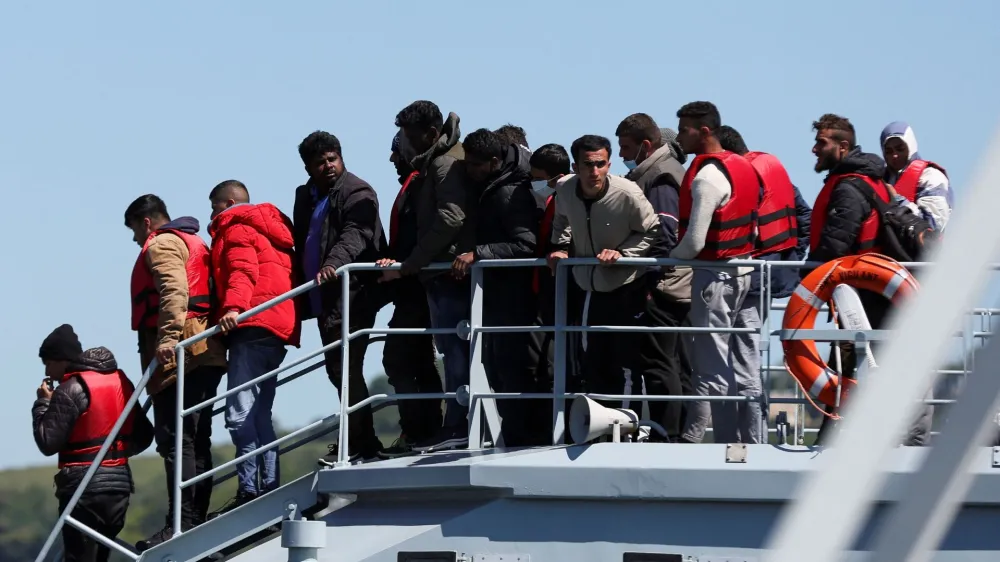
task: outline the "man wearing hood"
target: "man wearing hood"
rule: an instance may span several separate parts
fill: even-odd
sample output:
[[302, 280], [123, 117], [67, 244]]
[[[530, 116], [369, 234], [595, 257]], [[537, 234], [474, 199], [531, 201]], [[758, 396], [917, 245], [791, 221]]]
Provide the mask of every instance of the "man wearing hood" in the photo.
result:
[[[389, 281], [417, 274], [426, 289], [432, 325], [436, 329], [454, 329], [460, 321], [469, 319], [471, 289], [467, 278], [457, 279], [444, 270], [421, 270], [432, 263], [453, 262], [458, 255], [471, 251], [474, 245], [475, 194], [470, 190], [463, 166], [455, 164], [465, 156], [460, 142], [459, 117], [451, 112], [445, 121], [438, 106], [431, 101], [419, 100], [410, 104], [397, 114], [395, 124], [402, 129], [401, 153], [422, 179], [416, 202], [416, 245], [402, 261], [401, 269], [382, 272], [382, 281]], [[454, 392], [469, 381], [470, 345], [456, 334], [439, 334], [434, 337], [437, 348], [444, 356], [445, 392]], [[415, 449], [423, 451], [435, 448], [467, 446], [468, 440], [467, 408], [460, 406], [456, 400], [448, 400], [443, 426], [436, 435], [419, 444]]]
[[510, 123], [508, 123], [493, 131], [501, 140], [505, 145], [512, 144], [524, 149], [530, 158], [531, 151], [526, 137], [526, 133], [523, 128]]
[[[454, 259], [453, 275], [464, 278], [474, 262], [482, 260], [509, 259], [530, 259], [535, 257], [537, 245], [536, 230], [542, 215], [531, 189], [530, 165], [517, 145], [505, 143], [498, 135], [486, 129], [480, 129], [468, 135], [464, 142], [466, 172], [472, 189], [479, 192], [479, 215], [475, 231], [475, 247]], [[492, 388], [500, 392], [536, 392], [547, 386], [538, 376], [541, 341], [540, 333], [486, 334], [483, 345], [483, 363]], [[535, 295], [532, 289], [533, 273], [530, 268], [486, 268], [483, 273], [483, 323], [488, 326], [525, 326], [535, 324], [537, 310]], [[544, 444], [549, 434], [537, 428], [549, 425], [549, 411], [542, 400], [502, 400], [497, 403], [503, 420], [504, 446], [513, 447]]]
[[[384, 342], [382, 362], [389, 382], [397, 394], [439, 394], [443, 391], [432, 334], [388, 334]], [[416, 202], [423, 183], [421, 176], [401, 154], [401, 130], [394, 136], [391, 146], [390, 159], [396, 170], [400, 187], [391, 209], [387, 257], [377, 262], [383, 266], [408, 257], [417, 242]], [[442, 424], [441, 400], [405, 400], [397, 403], [399, 413], [400, 437], [379, 454], [385, 459], [411, 454], [413, 446], [435, 436]], [[408, 276], [385, 284], [385, 301], [393, 303], [393, 312], [387, 327], [395, 329], [415, 328], [422, 329], [430, 328], [430, 314], [425, 289], [416, 276]]]
[[[666, 257], [678, 242], [679, 191], [685, 172], [682, 165], [686, 158], [672, 130], [660, 128], [648, 114], [636, 113], [625, 118], [616, 129], [620, 155], [629, 171], [625, 177], [638, 184], [652, 205], [660, 222], [661, 238], [649, 257]], [[675, 332], [651, 332], [642, 334], [641, 356], [648, 368], [641, 373], [632, 373], [632, 387], [637, 392], [644, 378], [646, 392], [651, 395], [679, 395], [691, 393], [691, 373], [682, 367], [683, 336]], [[665, 266], [646, 275], [651, 289], [645, 316], [646, 325], [653, 327], [680, 327], [690, 311], [692, 270], [688, 267]], [[682, 402], [651, 401], [649, 405], [651, 417], [665, 428], [671, 440], [679, 440], [684, 409]], [[659, 439], [659, 435], [653, 434], [650, 439]]]
[[[296, 189], [293, 216], [296, 257], [293, 266], [303, 272], [300, 278], [319, 282], [321, 286], [301, 296], [300, 319], [317, 318], [322, 343], [325, 347], [341, 339], [343, 322], [347, 322], [350, 333], [373, 327], [381, 301], [376, 288], [378, 273], [359, 271], [349, 273], [349, 318], [343, 318], [342, 288], [338, 270], [347, 264], [374, 262], [382, 258], [387, 244], [379, 214], [379, 204], [376, 192], [367, 182], [346, 170], [339, 138], [325, 131], [314, 131], [299, 144], [298, 151], [310, 180]], [[372, 408], [366, 405], [350, 415], [348, 456], [350, 461], [376, 459], [383, 446], [375, 434]], [[349, 341], [349, 391], [346, 397], [341, 393], [340, 399], [354, 405], [368, 398], [369, 393], [362, 369], [370, 336], [364, 335]], [[325, 367], [330, 380], [340, 392], [342, 379], [342, 350], [337, 346], [326, 353]], [[337, 462], [339, 444], [333, 444], [328, 455], [318, 462], [323, 466], [332, 466]]]
[[[64, 511], [91, 464], [135, 390], [130, 380], [119, 370], [114, 355], [104, 347], [84, 351], [71, 326], [66, 323], [47, 335], [38, 352], [45, 367], [45, 379], [37, 391], [37, 398], [32, 408], [34, 439], [41, 453], [47, 456], [59, 454], [59, 471], [54, 478], [60, 513]], [[70, 515], [112, 541], [122, 530], [134, 485], [128, 459], [148, 448], [153, 439], [153, 429], [140, 407], [136, 404]], [[63, 526], [64, 561], [107, 562], [110, 550], [69, 524]], [[59, 382], [53, 391], [48, 385]]]
[[[300, 325], [294, 300], [288, 300], [237, 324], [237, 316], [289, 291], [296, 285], [293, 281], [294, 244], [291, 220], [270, 203], [251, 204], [247, 186], [236, 180], [226, 180], [211, 190], [212, 221], [209, 228], [218, 319], [229, 351], [227, 385], [230, 390], [278, 368], [285, 357], [287, 345], [299, 346]], [[271, 417], [278, 378], [273, 377], [227, 397], [225, 419], [239, 458], [277, 440]], [[219, 514], [236, 508], [278, 487], [280, 483], [278, 450], [272, 449], [237, 465], [238, 489], [235, 498], [222, 509]]]
[[[166, 525], [147, 540], [139, 541], [136, 546], [141, 552], [171, 538], [174, 531], [171, 526], [174, 501], [174, 469], [177, 395], [175, 346], [181, 341], [200, 334], [210, 327], [211, 273], [209, 248], [198, 235], [200, 225], [193, 216], [171, 220], [164, 202], [157, 195], [147, 194], [133, 201], [124, 213], [125, 224], [133, 233], [133, 239], [142, 249], [133, 268], [131, 284], [132, 308], [132, 329], [138, 332], [141, 366], [145, 371], [155, 357], [159, 366], [145, 388], [153, 400], [156, 451], [163, 457], [166, 472], [169, 507]], [[185, 348], [185, 372], [183, 406], [188, 408], [214, 397], [226, 367], [226, 352], [218, 339], [213, 336]], [[184, 417], [182, 428], [181, 474], [185, 481], [212, 469], [211, 435], [212, 425], [211, 406]], [[205, 521], [211, 498], [212, 480], [205, 479], [180, 491], [182, 533]]]
[[881, 144], [886, 164], [885, 181], [893, 186], [895, 193], [902, 197], [915, 213], [927, 220], [936, 231], [944, 232], [952, 210], [952, 196], [949, 179], [944, 168], [935, 163], [925, 160], [920, 156], [915, 135], [911, 127], [906, 122], [896, 121], [886, 126], [881, 133]]

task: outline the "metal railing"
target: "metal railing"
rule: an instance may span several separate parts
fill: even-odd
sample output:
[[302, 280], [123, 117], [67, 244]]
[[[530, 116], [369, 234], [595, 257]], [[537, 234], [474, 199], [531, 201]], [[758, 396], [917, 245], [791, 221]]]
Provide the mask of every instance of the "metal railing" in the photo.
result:
[[[681, 266], [705, 268], [751, 267], [760, 272], [762, 293], [758, 311], [763, 319], [761, 329], [745, 328], [714, 329], [697, 327], [583, 326], [567, 324], [567, 266], [599, 264], [594, 258], [569, 258], [559, 261], [555, 270], [555, 314], [553, 326], [483, 326], [483, 272], [485, 268], [546, 267], [545, 259], [484, 260], [471, 265], [471, 317], [454, 328], [369, 328], [350, 332], [350, 272], [399, 269], [399, 264], [383, 268], [371, 263], [347, 264], [336, 271], [342, 290], [342, 326], [341, 339], [192, 407], [185, 407], [183, 399], [176, 400], [176, 420], [172, 527], [175, 537], [182, 534], [180, 491], [276, 447], [284, 453], [338, 429], [338, 457], [335, 467], [349, 464], [349, 414], [367, 406], [378, 408], [400, 400], [468, 398], [469, 446], [483, 447], [483, 418], [496, 447], [503, 445], [495, 399], [552, 399], [553, 444], [564, 443], [565, 400], [582, 394], [598, 400], [673, 401], [760, 401], [766, 429], [770, 404], [796, 404], [802, 409], [807, 402], [796, 385], [795, 398], [770, 398], [770, 372], [783, 372], [784, 368], [772, 366], [770, 338], [865, 342], [889, 337], [882, 330], [796, 330], [794, 335], [771, 329], [774, 311], [784, 310], [784, 305], [771, 303], [771, 269], [817, 267], [820, 262], [783, 262], [759, 260], [731, 260], [725, 263], [661, 258], [622, 258], [612, 266]], [[566, 392], [567, 332], [612, 332], [730, 333], [760, 333], [760, 353], [767, 359], [761, 362], [762, 396], [654, 396], [638, 394], [620, 395]], [[340, 346], [341, 356], [340, 411], [313, 422], [247, 454], [242, 455], [188, 480], [183, 480], [181, 459], [183, 418], [228, 397], [302, 365]], [[349, 404], [351, 378], [349, 374], [350, 346], [342, 344], [364, 335], [454, 334], [471, 342], [471, 359], [468, 395], [460, 389], [434, 394], [377, 394], [353, 405]], [[481, 361], [483, 333], [554, 332], [553, 392], [549, 393], [498, 393], [491, 390]], [[106, 538], [71, 516], [72, 512], [158, 365], [155, 358], [144, 372], [129, 401], [46, 540], [35, 562], [43, 562], [65, 524], [69, 524], [110, 548], [136, 561], [139, 557], [129, 549]], [[973, 315], [983, 318], [982, 330], [975, 331], [973, 316], [959, 335], [965, 341], [963, 370], [938, 370], [944, 375], [967, 375], [971, 370], [971, 352], [975, 340], [991, 336], [993, 314], [1000, 314], [1000, 309], [973, 309]], [[176, 395], [185, 396], [185, 348], [221, 333], [217, 325], [176, 345], [177, 362]], [[319, 286], [314, 280], [238, 315], [238, 323]], [[322, 359], [278, 381], [279, 387], [325, 365]], [[450, 270], [450, 263], [428, 265], [429, 270]], [[235, 476], [235, 470], [215, 479], [216, 484]], [[931, 404], [950, 404], [953, 400], [926, 400]], [[796, 414], [795, 439], [799, 440], [799, 422]], [[923, 267], [927, 263], [906, 263], [906, 267]], [[222, 407], [211, 412], [214, 416], [224, 411]]]

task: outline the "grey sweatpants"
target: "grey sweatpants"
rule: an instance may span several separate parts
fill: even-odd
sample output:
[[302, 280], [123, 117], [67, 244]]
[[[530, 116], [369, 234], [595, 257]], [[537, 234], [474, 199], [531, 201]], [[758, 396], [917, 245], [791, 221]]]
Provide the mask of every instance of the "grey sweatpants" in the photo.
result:
[[[696, 396], [760, 396], [762, 391], [760, 371], [760, 337], [758, 333], [712, 333], [693, 335], [690, 341], [690, 359], [694, 373], [694, 392]], [[724, 328], [760, 328], [759, 298], [747, 298], [750, 285], [750, 274], [737, 275], [736, 270], [718, 271], [695, 268], [692, 279], [691, 324], [695, 327]], [[694, 402], [688, 409], [682, 438], [691, 442], [701, 442], [711, 418], [716, 443], [764, 443], [767, 437], [763, 427], [761, 406], [759, 402]]]

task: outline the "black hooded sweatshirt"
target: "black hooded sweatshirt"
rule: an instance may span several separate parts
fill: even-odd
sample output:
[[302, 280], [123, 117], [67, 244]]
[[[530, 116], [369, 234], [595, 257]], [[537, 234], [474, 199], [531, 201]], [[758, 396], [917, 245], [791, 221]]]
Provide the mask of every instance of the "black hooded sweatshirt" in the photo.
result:
[[[66, 446], [77, 420], [90, 406], [90, 396], [77, 377], [73, 377], [57, 386], [50, 399], [37, 399], [32, 409], [34, 439], [40, 451], [47, 456], [57, 455]], [[131, 493], [135, 490], [130, 469], [127, 464], [122, 466], [99, 468], [87, 488], [87, 494], [113, 493]], [[93, 371], [114, 376], [119, 366], [111, 351], [101, 346], [84, 351], [80, 358], [67, 366], [67, 372]], [[131, 437], [126, 440], [129, 456], [134, 456], [149, 447], [153, 440], [155, 431], [140, 407], [136, 406]], [[87, 470], [88, 466], [70, 466], [62, 469], [55, 475], [56, 497], [68, 497], [74, 493]]]
[[[476, 221], [474, 255], [476, 260], [511, 259], [532, 259], [536, 258], [537, 232], [543, 213], [532, 191], [530, 169], [527, 154], [515, 145], [510, 145], [500, 169], [489, 181], [479, 196], [479, 210]], [[532, 267], [488, 268], [484, 270], [484, 313], [488, 321], [519, 320], [530, 323], [535, 314]]]
[[[872, 212], [872, 208], [861, 191], [847, 180], [842, 180], [833, 188], [826, 210], [826, 219], [821, 232], [818, 247], [810, 252], [809, 260], [823, 262], [849, 255], [857, 254], [858, 248], [858, 239], [862, 225]], [[844, 159], [830, 171], [828, 177], [843, 174], [858, 174], [868, 176], [877, 181], [881, 181], [885, 168], [885, 163], [879, 156], [862, 152], [859, 145], [846, 155]]]

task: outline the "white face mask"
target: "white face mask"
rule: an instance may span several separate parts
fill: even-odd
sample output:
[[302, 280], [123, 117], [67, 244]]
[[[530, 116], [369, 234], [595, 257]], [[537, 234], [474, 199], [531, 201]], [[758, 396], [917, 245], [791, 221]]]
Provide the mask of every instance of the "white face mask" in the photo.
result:
[[625, 159], [624, 164], [629, 171], [630, 171], [636, 168], [638, 164], [637, 162], [638, 154], [642, 149], [640, 144], [640, 149], [637, 153], [636, 159], [631, 160], [626, 160]]
[[541, 192], [547, 190], [545, 189], [550, 189], [546, 180], [534, 180], [530, 182], [534, 191]]

